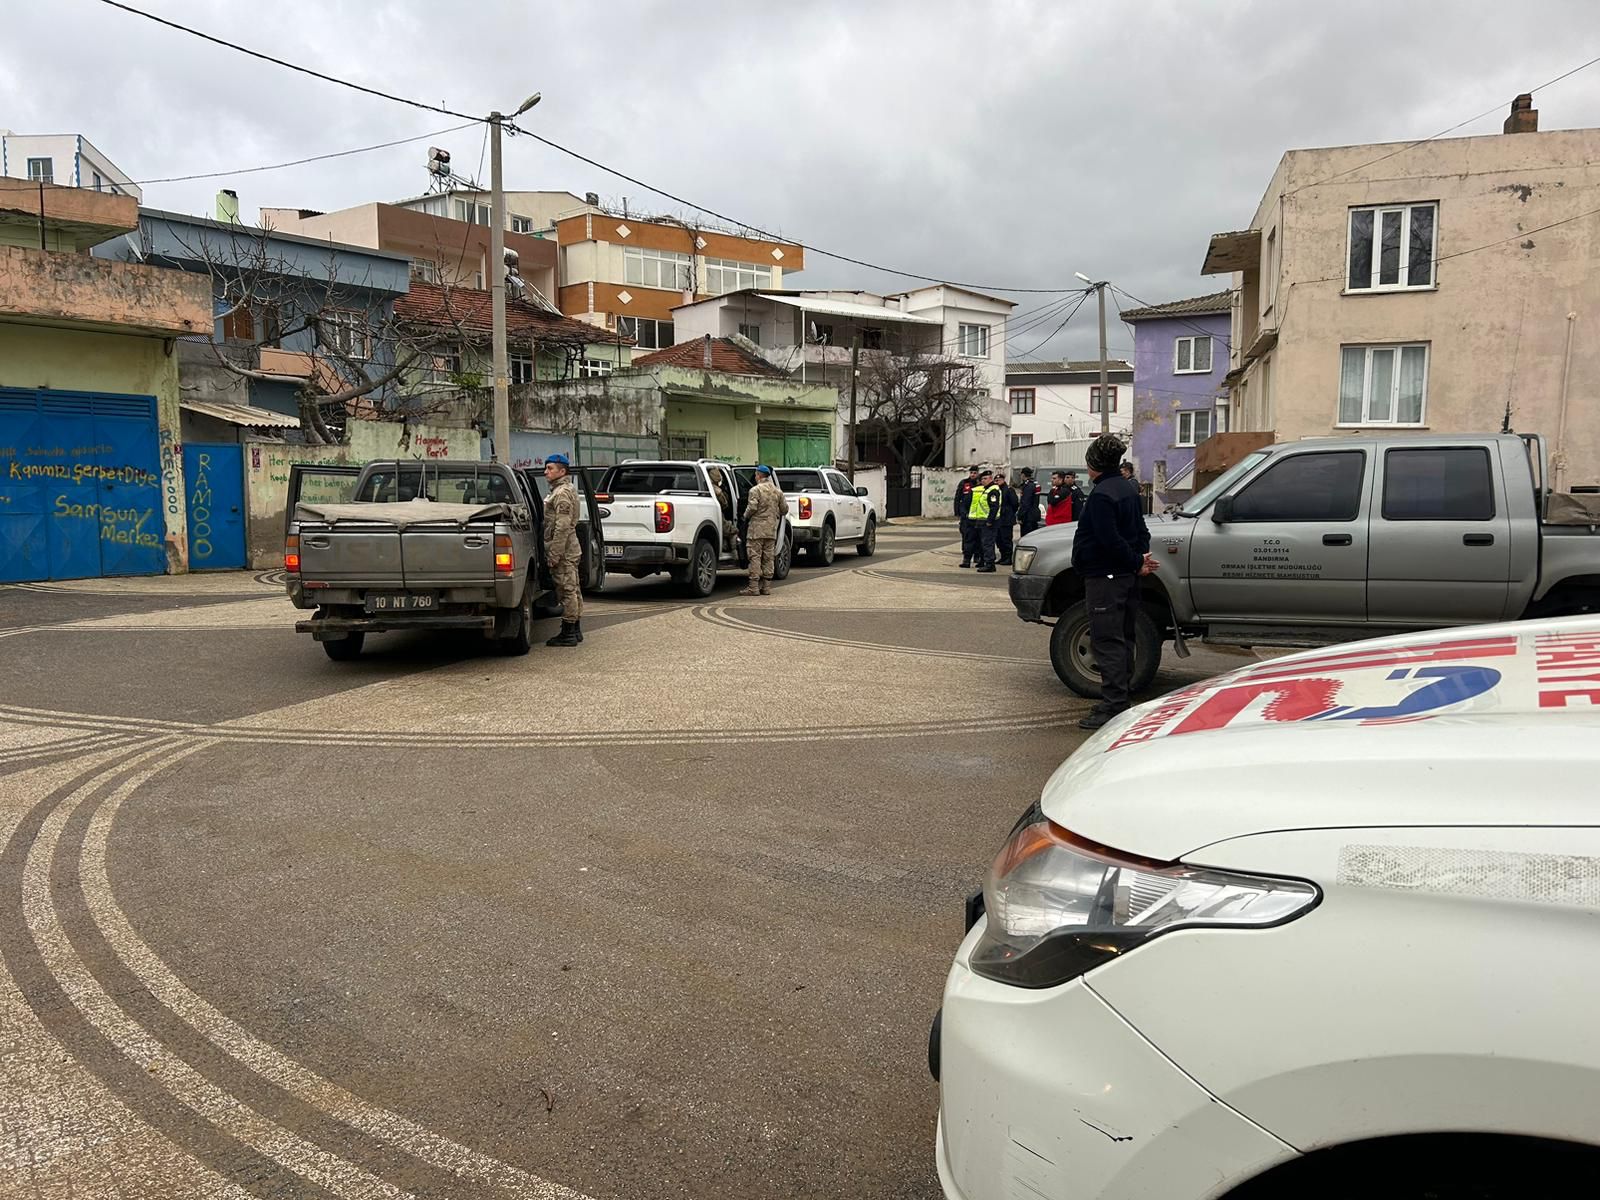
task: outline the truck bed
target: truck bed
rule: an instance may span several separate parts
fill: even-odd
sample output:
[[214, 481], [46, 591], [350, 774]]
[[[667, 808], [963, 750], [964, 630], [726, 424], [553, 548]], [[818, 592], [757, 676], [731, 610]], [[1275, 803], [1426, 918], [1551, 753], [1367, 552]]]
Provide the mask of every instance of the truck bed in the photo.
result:
[[495, 523], [509, 519], [511, 510], [504, 504], [478, 505], [414, 501], [389, 503], [299, 504], [294, 514], [300, 529], [301, 576], [304, 580], [351, 588], [389, 588], [399, 590], [426, 590], [472, 586], [492, 586], [495, 582]]

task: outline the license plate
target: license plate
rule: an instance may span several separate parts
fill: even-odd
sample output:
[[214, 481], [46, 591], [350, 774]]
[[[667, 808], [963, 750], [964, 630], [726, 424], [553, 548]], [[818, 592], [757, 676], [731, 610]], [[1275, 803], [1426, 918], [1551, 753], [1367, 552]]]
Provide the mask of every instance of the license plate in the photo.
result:
[[437, 608], [437, 597], [431, 594], [380, 593], [367, 595], [365, 599], [365, 610], [369, 613], [410, 610], [425, 610]]
[[620, 545], [607, 544], [605, 548], [605, 558], [609, 560], [612, 559], [622, 559], [624, 556], [624, 547]]

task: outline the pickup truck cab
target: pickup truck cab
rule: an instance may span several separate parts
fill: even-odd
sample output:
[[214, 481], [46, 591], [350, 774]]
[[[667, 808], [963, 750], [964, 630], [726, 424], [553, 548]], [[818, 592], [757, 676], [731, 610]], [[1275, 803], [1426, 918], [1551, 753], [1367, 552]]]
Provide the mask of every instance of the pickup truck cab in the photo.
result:
[[879, 517], [865, 487], [854, 487], [843, 473], [831, 468], [778, 468], [775, 473], [781, 488], [789, 496], [796, 543], [803, 548], [809, 563], [826, 566], [834, 560], [837, 543], [855, 543], [859, 556], [870, 557], [875, 551]]
[[[745, 569], [748, 564], [741, 537], [743, 506], [752, 484], [753, 468], [742, 470], [716, 460], [629, 460], [607, 469], [596, 496], [605, 525], [605, 563], [609, 570], [625, 572], [637, 579], [664, 572], [694, 597], [710, 596], [719, 571]], [[788, 576], [794, 545], [788, 517], [780, 525], [774, 573], [778, 580]], [[719, 505], [711, 484], [715, 477], [729, 502], [726, 508]]]
[[[503, 654], [526, 654], [530, 648], [534, 598], [540, 589], [543, 570], [538, 495], [512, 467], [479, 462], [402, 460], [372, 463], [359, 470], [347, 500], [324, 498], [340, 475], [322, 467], [292, 468], [285, 540], [286, 589], [293, 605], [316, 615], [295, 625], [297, 631], [311, 634], [332, 660], [343, 661], [359, 657], [368, 633], [426, 629], [474, 630], [485, 634]], [[307, 499], [310, 482], [318, 481], [316, 500]]]
[[[1155, 674], [1164, 640], [1187, 654], [1186, 638], [1237, 646], [1315, 646], [1405, 630], [1600, 611], [1600, 511], [1586, 510], [1583, 497], [1562, 497], [1552, 510], [1543, 440], [1535, 436], [1421, 434], [1315, 439], [1275, 445], [1253, 452], [1171, 514], [1148, 520], [1158, 571], [1143, 578], [1136, 632], [1134, 687], [1145, 688]], [[1038, 530], [1019, 541], [1009, 593], [1022, 620], [1054, 623], [1049, 654], [1059, 678], [1081, 696], [1099, 696], [1099, 676], [1091, 658], [1082, 582], [1070, 565], [1075, 525]]]
[[972, 900], [928, 1050], [941, 1093], [936, 1165], [947, 1200], [1071, 1197], [1087, 1200], [1498, 1200], [1593, 1193], [1600, 1184], [1600, 1042], [1584, 1034], [1600, 1001], [1593, 932], [1600, 919], [1600, 841], [1592, 782], [1600, 771], [1600, 618], [1579, 617], [1410, 634], [1276, 658], [1186, 688], [1118, 715], [1060, 766], [1016, 825]]

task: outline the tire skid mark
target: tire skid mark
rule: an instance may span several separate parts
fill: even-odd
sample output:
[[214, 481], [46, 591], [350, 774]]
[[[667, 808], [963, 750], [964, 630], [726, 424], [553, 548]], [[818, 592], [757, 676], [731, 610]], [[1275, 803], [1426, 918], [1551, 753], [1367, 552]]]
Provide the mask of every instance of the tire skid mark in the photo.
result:
[[777, 629], [745, 621], [731, 615], [727, 605], [714, 605], [696, 610], [695, 617], [710, 624], [753, 634], [882, 653], [1028, 666], [1040, 666], [1041, 659], [922, 647], [910, 647]]

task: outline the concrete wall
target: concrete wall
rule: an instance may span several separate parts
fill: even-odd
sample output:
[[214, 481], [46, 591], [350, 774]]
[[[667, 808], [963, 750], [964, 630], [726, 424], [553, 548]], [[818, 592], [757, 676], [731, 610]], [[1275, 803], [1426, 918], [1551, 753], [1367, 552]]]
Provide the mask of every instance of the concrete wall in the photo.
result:
[[210, 280], [159, 268], [103, 260], [85, 255], [0, 246], [0, 317], [19, 317], [58, 323], [89, 323], [121, 327], [133, 332], [175, 335], [208, 333], [213, 324]]
[[0, 386], [156, 396], [162, 481], [164, 541], [169, 574], [187, 571], [187, 529], [180, 443], [180, 420], [177, 358], [168, 354], [163, 339], [83, 330], [71, 330], [0, 322]]
[[282, 548], [289, 467], [297, 463], [361, 465], [375, 460], [397, 458], [480, 459], [480, 434], [472, 429], [357, 421], [350, 422], [350, 445], [322, 446], [247, 440], [245, 454], [249, 554], [251, 566], [257, 570], [281, 566]]
[[38, 135], [6, 133], [0, 135], [0, 175], [21, 179], [27, 179], [27, 162], [29, 158], [44, 157], [52, 159], [53, 182], [58, 186], [94, 189], [93, 175], [98, 171], [108, 192], [111, 184], [137, 201], [143, 193], [127, 174], [79, 134], [50, 134]]
[[886, 519], [887, 505], [887, 468], [879, 465], [857, 465], [854, 482], [859, 487], [865, 487], [881, 521]]
[[934, 518], [954, 518], [954, 502], [955, 490], [961, 480], [967, 477], [966, 469], [938, 468], [921, 468], [922, 516]]
[[[1291, 152], [1283, 158], [1251, 225], [1262, 232], [1262, 264], [1234, 278], [1247, 289], [1234, 349], [1242, 358], [1250, 350], [1250, 323], [1278, 334], [1278, 345], [1255, 358], [1234, 395], [1234, 429], [1274, 430], [1279, 441], [1343, 432], [1379, 432], [1387, 426], [1341, 427], [1337, 415], [1342, 345], [1415, 342], [1429, 343], [1424, 429], [1471, 432], [1499, 430], [1510, 404], [1512, 429], [1556, 435], [1570, 314], [1574, 314], [1568, 412], [1569, 485], [1600, 484], [1600, 422], [1593, 419], [1593, 397], [1600, 389], [1600, 225], [1581, 216], [1600, 206], [1600, 129], [1439, 139], [1412, 147], [1373, 145]], [[1431, 291], [1345, 293], [1348, 210], [1354, 205], [1438, 201], [1437, 286]], [[1268, 232], [1278, 229], [1278, 268], [1266, 261]]]
[[577, 430], [630, 435], [654, 435], [660, 427], [660, 397], [651, 375], [620, 372], [607, 376], [523, 385], [511, 389], [510, 413], [513, 427], [570, 433]]
[[[1193, 461], [1196, 449], [1177, 445], [1179, 411], [1209, 410], [1215, 423], [1219, 396], [1224, 395], [1223, 379], [1228, 370], [1227, 341], [1231, 325], [1231, 314], [1221, 313], [1157, 319], [1140, 319], [1134, 323], [1135, 361], [1132, 456], [1139, 478], [1155, 486], [1158, 476], [1173, 480]], [[1175, 340], [1195, 336], [1208, 332], [1213, 338], [1212, 371], [1203, 374], [1175, 373]], [[1193, 491], [1192, 479], [1175, 488], [1155, 492], [1154, 498], [1159, 506], [1175, 502]], [[1158, 473], [1157, 464], [1165, 464]]]

